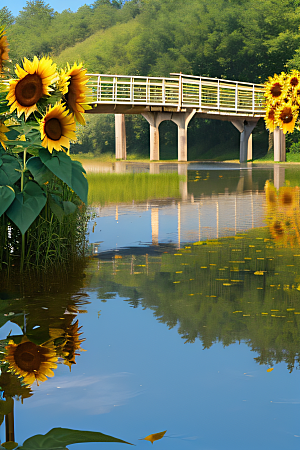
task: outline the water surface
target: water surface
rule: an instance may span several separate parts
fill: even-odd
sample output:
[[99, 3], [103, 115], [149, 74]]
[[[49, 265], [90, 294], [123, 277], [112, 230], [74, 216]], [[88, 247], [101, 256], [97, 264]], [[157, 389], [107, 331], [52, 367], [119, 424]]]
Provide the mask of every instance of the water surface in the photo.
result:
[[[294, 187], [299, 177], [298, 168], [275, 165], [260, 166], [232, 164], [146, 164], [121, 163], [89, 168], [92, 197], [91, 206], [94, 216], [90, 223], [89, 234], [91, 256], [86, 267], [68, 282], [14, 287], [14, 291], [8, 288], [1, 295], [1, 339], [5, 339], [10, 331], [12, 335], [25, 335], [37, 343], [42, 343], [53, 329], [67, 331], [77, 320], [85, 339], [70, 371], [62, 356], [52, 378], [31, 387], [34, 395], [15, 403], [15, 436], [17, 442], [59, 426], [84, 430], [100, 431], [133, 443], [140, 449], [150, 448], [151, 443], [140, 439], [150, 434], [166, 430], [165, 437], [153, 443], [157, 448], [193, 450], [262, 449], [298, 449], [300, 441], [299, 415], [300, 411], [299, 372], [300, 316], [300, 250], [298, 246], [298, 206], [277, 205], [271, 214], [264, 190], [266, 180], [272, 180], [277, 188], [289, 182]], [[148, 173], [150, 178], [130, 179], [135, 184], [129, 200], [118, 186], [119, 180], [125, 187], [126, 178], [113, 178], [133, 174]], [[100, 449], [108, 444], [89, 444], [70, 446], [75, 449]], [[125, 444], [109, 444], [110, 448], [125, 448]], [[5, 431], [2, 425], [1, 440], [5, 441]], [[276, 224], [282, 220], [283, 232]]]

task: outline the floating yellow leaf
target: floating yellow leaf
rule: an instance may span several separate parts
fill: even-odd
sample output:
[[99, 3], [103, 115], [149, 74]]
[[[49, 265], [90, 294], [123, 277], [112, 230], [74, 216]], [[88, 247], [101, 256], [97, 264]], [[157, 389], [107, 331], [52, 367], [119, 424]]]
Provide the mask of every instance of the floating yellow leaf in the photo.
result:
[[165, 431], [157, 433], [151, 434], [146, 437], [142, 439], [138, 439], [141, 440], [145, 440], [150, 441], [153, 445], [153, 442], [162, 438], [163, 438], [167, 430], [165, 430]]
[[267, 372], [270, 372], [274, 370], [274, 368], [269, 368], [268, 367]]

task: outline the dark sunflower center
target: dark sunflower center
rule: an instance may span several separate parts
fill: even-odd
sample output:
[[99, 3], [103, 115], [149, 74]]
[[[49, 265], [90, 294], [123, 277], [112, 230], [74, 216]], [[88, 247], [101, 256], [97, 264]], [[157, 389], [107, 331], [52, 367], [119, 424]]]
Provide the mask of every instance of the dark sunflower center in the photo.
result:
[[55, 141], [60, 139], [62, 135], [62, 127], [60, 122], [59, 119], [55, 118], [50, 118], [45, 124], [44, 130], [48, 138]]
[[290, 81], [290, 84], [294, 87], [298, 85], [299, 81], [297, 77], [293, 77]]
[[19, 345], [16, 349], [14, 355], [15, 362], [18, 367], [23, 370], [29, 372], [38, 371], [41, 363], [41, 354], [39, 351], [38, 346], [30, 342], [26, 342]]
[[284, 108], [281, 114], [280, 115], [280, 119], [281, 119], [283, 123], [289, 123], [293, 120], [293, 116], [292, 112], [290, 108]]
[[291, 205], [293, 202], [293, 196], [289, 193], [284, 193], [283, 197], [282, 198], [282, 203], [285, 205]]
[[18, 102], [21, 106], [29, 107], [34, 105], [39, 101], [43, 94], [43, 88], [42, 81], [39, 75], [35, 74], [28, 74], [22, 79], [17, 83], [15, 90], [15, 95]]
[[272, 192], [270, 192], [268, 198], [268, 199], [270, 203], [275, 203], [276, 201], [276, 197], [274, 193]]
[[275, 116], [275, 114], [274, 110], [270, 110], [272, 111], [269, 111], [268, 115], [268, 119], [273, 120], [274, 120]]
[[274, 84], [270, 90], [271, 93], [273, 97], [278, 97], [280, 96], [282, 91], [282, 87], [280, 83], [274, 83]]
[[77, 93], [76, 86], [73, 81], [73, 84], [72, 82], [72, 78], [71, 76], [69, 87], [68, 85], [68, 90], [67, 94], [65, 94], [66, 101], [68, 106], [72, 111], [76, 111], [76, 107]]
[[273, 227], [276, 234], [280, 236], [281, 235], [283, 234], [283, 229], [280, 223], [280, 222], [277, 221], [274, 225]]

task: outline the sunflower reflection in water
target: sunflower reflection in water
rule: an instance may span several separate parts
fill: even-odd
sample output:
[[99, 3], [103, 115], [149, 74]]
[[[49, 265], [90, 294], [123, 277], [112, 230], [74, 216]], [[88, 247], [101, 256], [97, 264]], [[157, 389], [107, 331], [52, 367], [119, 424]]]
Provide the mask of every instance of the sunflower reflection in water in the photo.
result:
[[9, 365], [9, 370], [18, 376], [22, 377], [25, 384], [32, 385], [36, 381], [38, 386], [40, 381], [46, 381], [48, 377], [53, 377], [54, 375], [53, 369], [57, 368], [57, 355], [53, 343], [46, 346], [42, 345], [37, 345], [29, 340], [24, 336], [20, 344], [16, 344], [12, 341], [5, 347], [6, 353], [6, 358], [5, 358]]
[[266, 221], [269, 227], [270, 232], [276, 243], [280, 245], [293, 247], [300, 244], [300, 220], [299, 197], [299, 187], [294, 187], [286, 186], [282, 187], [277, 191], [273, 184], [267, 181], [265, 186], [267, 214], [266, 215]]
[[81, 348], [81, 343], [85, 341], [85, 339], [79, 337], [83, 334], [79, 332], [82, 327], [78, 327], [78, 320], [73, 324], [69, 325], [66, 330], [54, 328], [49, 330], [52, 337], [55, 338], [55, 343], [57, 346], [57, 353], [62, 359], [65, 365], [66, 365], [70, 368], [70, 372], [73, 364], [76, 364], [75, 357], [79, 355], [78, 351], [86, 351]]
[[81, 344], [85, 339], [80, 337], [82, 334], [78, 325], [78, 320], [74, 323], [72, 323], [74, 315], [70, 314], [64, 328], [50, 328], [49, 333], [51, 337], [50, 341], [40, 345], [38, 345], [31, 341], [24, 335], [20, 343], [15, 343], [12, 339], [5, 347], [4, 355], [2, 358], [2, 364], [6, 364], [7, 370], [20, 378], [25, 385], [31, 385], [36, 381], [37, 385], [41, 382], [45, 381], [50, 377], [54, 376], [53, 369], [57, 369], [57, 363], [62, 362], [71, 369], [71, 365], [76, 364], [75, 358], [79, 355], [78, 351], [83, 351]]

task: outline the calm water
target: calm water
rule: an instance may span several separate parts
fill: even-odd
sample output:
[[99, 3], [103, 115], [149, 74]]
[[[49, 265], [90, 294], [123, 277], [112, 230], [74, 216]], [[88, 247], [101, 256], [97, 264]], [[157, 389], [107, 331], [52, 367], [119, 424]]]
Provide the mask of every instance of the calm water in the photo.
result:
[[[31, 435], [44, 434], [55, 426], [103, 432], [135, 444], [141, 450], [152, 446], [141, 438], [167, 429], [165, 437], [153, 443], [157, 448], [179, 450], [298, 449], [300, 444], [300, 422], [299, 356], [300, 336], [300, 218], [295, 187], [299, 183], [299, 169], [295, 166], [220, 164], [148, 164], [120, 163], [87, 168], [91, 186], [90, 202], [94, 216], [89, 225], [89, 236], [91, 256], [85, 269], [67, 282], [57, 280], [49, 286], [43, 285], [16, 286], [1, 293], [1, 339], [5, 340], [10, 332], [16, 338], [26, 333], [28, 339], [38, 344], [62, 337], [78, 319], [81, 334], [77, 339], [85, 338], [71, 371], [66, 364], [66, 347], [52, 379], [30, 386], [34, 395], [14, 403], [15, 439], [20, 444]], [[277, 188], [289, 183], [288, 202], [280, 196], [271, 206], [264, 191], [266, 180], [272, 180]], [[157, 176], [150, 179], [140, 178], [130, 199], [124, 196], [126, 173], [149, 173]], [[70, 446], [75, 449], [127, 448], [125, 444], [89, 444]], [[166, 193], [163, 198], [153, 197], [154, 183]], [[25, 394], [11, 382], [10, 389], [17, 395]], [[2, 424], [1, 441], [5, 442], [5, 428]], [[115, 179], [114, 172], [124, 177]], [[115, 186], [111, 194], [111, 183]]]

